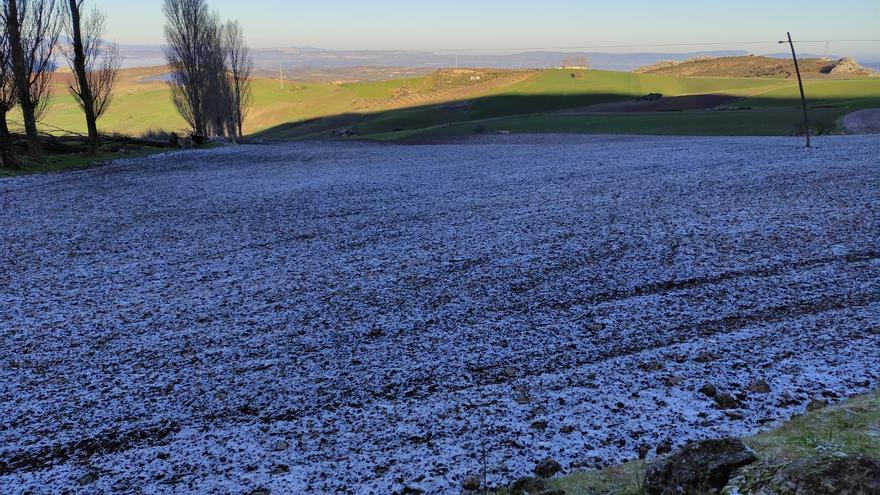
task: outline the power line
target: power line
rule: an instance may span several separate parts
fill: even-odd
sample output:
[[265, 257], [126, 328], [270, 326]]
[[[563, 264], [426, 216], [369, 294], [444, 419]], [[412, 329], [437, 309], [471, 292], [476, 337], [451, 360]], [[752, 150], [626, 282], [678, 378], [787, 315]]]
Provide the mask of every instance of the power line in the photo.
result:
[[797, 40], [793, 43], [828, 43], [832, 42], [837, 43], [880, 43], [880, 40], [803, 40], [797, 41]]

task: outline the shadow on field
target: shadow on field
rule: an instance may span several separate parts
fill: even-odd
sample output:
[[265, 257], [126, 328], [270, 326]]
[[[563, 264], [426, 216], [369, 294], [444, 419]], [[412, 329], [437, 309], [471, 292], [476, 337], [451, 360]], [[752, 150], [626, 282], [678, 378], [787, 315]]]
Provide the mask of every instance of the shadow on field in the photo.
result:
[[[792, 135], [804, 133], [800, 99], [751, 97], [745, 98], [719, 93], [670, 97], [653, 94], [636, 97], [630, 94], [590, 93], [584, 94], [497, 95], [465, 100], [385, 110], [367, 113], [349, 113], [284, 124], [262, 131], [252, 137], [262, 140], [338, 139], [411, 140], [417, 141], [439, 137], [499, 132], [528, 133], [554, 132], [683, 135]], [[811, 111], [811, 130], [819, 135], [840, 131], [839, 121], [846, 113], [865, 108], [880, 107], [880, 97], [856, 97], [850, 98], [820, 99], [807, 100]]]

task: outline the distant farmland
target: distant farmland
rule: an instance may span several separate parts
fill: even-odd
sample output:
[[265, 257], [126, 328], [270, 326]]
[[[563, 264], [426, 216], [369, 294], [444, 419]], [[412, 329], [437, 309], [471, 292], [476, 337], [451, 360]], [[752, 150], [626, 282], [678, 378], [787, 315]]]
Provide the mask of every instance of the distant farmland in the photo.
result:
[[[424, 138], [495, 131], [663, 134], [751, 135], [790, 135], [797, 132], [800, 120], [795, 82], [777, 78], [754, 78], [687, 77], [602, 71], [468, 69], [439, 71], [426, 76], [375, 82], [337, 83], [283, 82], [262, 78], [254, 80], [255, 102], [245, 130], [260, 139], [319, 139], [343, 135], [372, 139]], [[162, 67], [124, 70], [113, 106], [100, 122], [103, 131], [138, 134], [151, 130], [180, 130], [186, 127], [171, 105]], [[880, 78], [868, 78], [807, 81], [807, 94], [814, 112], [815, 127], [822, 132], [836, 131], [840, 117], [854, 110], [880, 107]], [[85, 131], [81, 113], [66, 89], [68, 75], [57, 77], [53, 105], [43, 122], [48, 132]], [[724, 96], [723, 100], [673, 97], [700, 95]], [[660, 94], [664, 97], [662, 106], [650, 102]]]

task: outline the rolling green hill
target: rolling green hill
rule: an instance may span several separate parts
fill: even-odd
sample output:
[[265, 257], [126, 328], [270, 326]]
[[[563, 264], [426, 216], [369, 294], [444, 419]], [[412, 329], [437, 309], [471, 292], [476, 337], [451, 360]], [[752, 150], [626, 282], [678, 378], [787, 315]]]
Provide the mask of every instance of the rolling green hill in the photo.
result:
[[[775, 78], [686, 77], [602, 71], [459, 69], [448, 69], [420, 77], [361, 83], [330, 83], [280, 82], [268, 79], [254, 79], [255, 100], [245, 130], [262, 140], [320, 139], [344, 136], [371, 139], [423, 138], [493, 131], [681, 134], [784, 135], [796, 133], [800, 124], [798, 90], [792, 81]], [[123, 70], [114, 104], [99, 124], [103, 131], [137, 134], [156, 129], [183, 130], [185, 125], [173, 108], [161, 68]], [[851, 110], [880, 107], [880, 78], [808, 80], [807, 91], [817, 127], [824, 131], [834, 130], [838, 119]], [[53, 104], [43, 123], [47, 132], [84, 131], [83, 117], [66, 90], [68, 73], [56, 78]]]
[[[350, 113], [342, 117], [282, 125], [257, 134], [261, 139], [323, 139], [338, 136], [340, 128], [346, 128], [345, 135], [378, 140], [419, 139], [488, 132], [553, 132], [724, 135], [790, 135], [799, 132], [801, 121], [799, 94], [795, 84], [787, 80], [754, 78], [696, 78], [600, 71], [570, 71], [548, 70], [535, 73], [521, 81], [467, 100], [364, 113]], [[880, 79], [809, 81], [807, 87], [815, 131], [828, 132], [836, 130], [838, 120], [848, 112], [862, 108], [880, 107]], [[662, 94], [669, 103], [660, 112], [651, 109], [657, 106], [650, 101], [635, 101], [652, 93]]]

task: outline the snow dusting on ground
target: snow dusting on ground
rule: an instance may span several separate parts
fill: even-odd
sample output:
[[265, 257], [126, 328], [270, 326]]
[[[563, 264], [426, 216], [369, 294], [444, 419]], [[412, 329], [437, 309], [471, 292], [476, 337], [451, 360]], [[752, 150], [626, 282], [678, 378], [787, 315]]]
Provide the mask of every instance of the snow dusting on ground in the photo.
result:
[[[877, 387], [880, 366], [880, 138], [868, 136], [819, 138], [816, 150], [803, 150], [796, 138], [505, 137], [423, 146], [334, 143], [277, 144], [184, 152], [124, 161], [82, 172], [0, 179], [0, 492], [330, 494], [459, 493], [462, 477], [487, 470], [491, 483], [510, 482], [550, 456], [569, 469], [594, 467], [661, 451], [690, 439], [753, 433], [803, 411], [814, 397], [833, 401]], [[725, 411], [701, 390], [707, 382], [736, 401]]]

